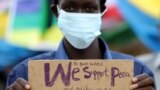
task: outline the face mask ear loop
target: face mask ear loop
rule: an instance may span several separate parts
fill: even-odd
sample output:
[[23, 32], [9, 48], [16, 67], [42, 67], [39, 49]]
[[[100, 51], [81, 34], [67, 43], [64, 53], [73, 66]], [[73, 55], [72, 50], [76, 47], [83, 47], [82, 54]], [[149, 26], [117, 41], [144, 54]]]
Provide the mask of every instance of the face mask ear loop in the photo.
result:
[[58, 5], [56, 6], [57, 8], [58, 14], [60, 11], [60, 9]]
[[103, 17], [103, 16], [108, 10], [108, 8], [106, 8], [102, 14], [101, 13], [102, 17]]

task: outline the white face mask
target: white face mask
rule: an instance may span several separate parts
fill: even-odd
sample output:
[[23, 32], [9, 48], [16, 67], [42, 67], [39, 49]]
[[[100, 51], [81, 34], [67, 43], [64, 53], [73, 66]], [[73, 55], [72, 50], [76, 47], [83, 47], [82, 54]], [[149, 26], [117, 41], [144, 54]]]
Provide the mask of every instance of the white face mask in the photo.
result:
[[58, 24], [58, 25], [68, 42], [74, 47], [78, 49], [84, 49], [90, 46], [91, 44], [101, 33], [100, 31], [102, 22], [101, 17], [101, 13], [92, 14], [84, 13], [69, 13], [61, 9], [59, 13]]

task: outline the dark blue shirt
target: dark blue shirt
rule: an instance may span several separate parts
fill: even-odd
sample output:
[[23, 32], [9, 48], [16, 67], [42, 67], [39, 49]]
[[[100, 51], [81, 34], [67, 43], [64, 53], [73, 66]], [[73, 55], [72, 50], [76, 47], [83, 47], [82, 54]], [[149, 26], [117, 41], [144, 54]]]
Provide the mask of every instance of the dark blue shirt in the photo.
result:
[[[56, 59], [61, 60], [68, 60], [69, 58], [65, 50], [63, 43], [62, 42], [59, 46], [58, 50], [56, 51], [52, 51], [35, 57], [31, 58], [28, 59], [19, 64], [12, 70], [8, 76], [7, 82], [7, 86], [9, 86], [19, 78], [24, 78], [22, 79], [28, 80], [28, 61], [31, 60], [52, 60]], [[104, 52], [103, 51], [104, 55], [104, 59], [111, 59], [109, 60], [117, 59], [121, 59], [125, 60], [126, 59], [130, 59], [134, 61], [134, 76], [140, 75], [141, 74], [146, 73], [150, 76], [153, 77], [153, 74], [147, 66], [142, 63], [134, 57], [132, 57], [132, 56], [120, 53], [109, 50], [107, 44], [101, 39], [99, 39], [99, 43], [101, 47], [102, 47]]]

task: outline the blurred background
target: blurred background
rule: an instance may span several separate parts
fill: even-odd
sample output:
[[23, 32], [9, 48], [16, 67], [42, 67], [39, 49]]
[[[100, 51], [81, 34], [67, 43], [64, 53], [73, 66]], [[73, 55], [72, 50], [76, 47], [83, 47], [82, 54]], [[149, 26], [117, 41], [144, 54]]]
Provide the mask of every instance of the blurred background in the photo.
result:
[[[50, 5], [52, 2], [52, 0], [0, 0], [0, 90], [5, 90], [6, 77], [9, 72], [15, 65], [24, 60], [30, 57], [53, 50], [56, 50], [63, 36], [57, 26], [57, 19], [53, 15], [50, 9]], [[102, 35], [100, 37], [104, 38], [109, 45], [110, 49], [132, 55], [137, 57], [143, 62], [147, 64], [154, 73], [157, 86], [157, 90], [160, 90], [160, 0], [107, 0], [106, 5], [108, 8], [108, 10], [103, 17]]]

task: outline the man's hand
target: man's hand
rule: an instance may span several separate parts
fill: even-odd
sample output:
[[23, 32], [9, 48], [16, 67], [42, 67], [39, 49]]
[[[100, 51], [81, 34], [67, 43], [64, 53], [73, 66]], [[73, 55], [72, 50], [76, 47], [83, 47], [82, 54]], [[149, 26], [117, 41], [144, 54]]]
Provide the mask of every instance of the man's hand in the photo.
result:
[[5, 90], [31, 90], [31, 88], [27, 81], [21, 78], [18, 78], [11, 86], [7, 87], [7, 89]]
[[154, 81], [153, 78], [146, 74], [141, 74], [143, 75], [139, 75], [133, 78], [132, 81], [133, 84], [132, 85], [130, 88], [132, 89], [130, 90], [156, 90], [155, 87]]

